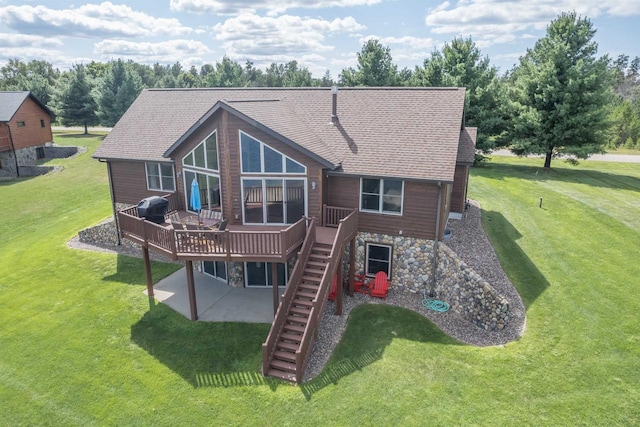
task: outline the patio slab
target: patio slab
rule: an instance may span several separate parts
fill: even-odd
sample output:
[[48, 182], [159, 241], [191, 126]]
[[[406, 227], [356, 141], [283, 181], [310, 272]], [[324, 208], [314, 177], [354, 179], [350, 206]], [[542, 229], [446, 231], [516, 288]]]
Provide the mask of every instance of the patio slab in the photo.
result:
[[[198, 317], [199, 321], [219, 322], [272, 323], [274, 315], [272, 289], [233, 288], [217, 279], [194, 270], [194, 277]], [[156, 300], [165, 304], [185, 317], [190, 319], [190, 311], [187, 286], [186, 270], [183, 268], [154, 284], [154, 296]]]

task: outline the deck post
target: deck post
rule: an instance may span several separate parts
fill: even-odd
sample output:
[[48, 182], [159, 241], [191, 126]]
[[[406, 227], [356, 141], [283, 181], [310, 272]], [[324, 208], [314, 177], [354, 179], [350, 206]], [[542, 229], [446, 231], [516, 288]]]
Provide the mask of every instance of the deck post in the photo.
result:
[[343, 307], [343, 270], [342, 261], [344, 254], [344, 250], [342, 250], [339, 256], [337, 270], [336, 275], [337, 273], [337, 278], [336, 301], [336, 315], [342, 315]]
[[352, 297], [354, 296], [354, 287], [355, 269], [355, 265], [356, 237], [354, 236], [350, 243], [350, 250], [349, 273], [349, 279], [348, 288], [349, 296]]
[[144, 266], [146, 275], [146, 279], [147, 293], [149, 297], [153, 297], [154, 295], [153, 283], [151, 267], [148, 246], [142, 244], [142, 250]]
[[185, 263], [187, 278], [187, 282], [190, 310], [191, 320], [194, 321], [198, 320], [197, 310], [197, 306], [195, 288], [193, 269], [193, 262], [188, 259]]
[[272, 271], [272, 282], [273, 294], [274, 318], [275, 318], [277, 311], [279, 303], [279, 297], [278, 286], [277, 277], [278, 279], [277, 270], [277, 263], [271, 263]]

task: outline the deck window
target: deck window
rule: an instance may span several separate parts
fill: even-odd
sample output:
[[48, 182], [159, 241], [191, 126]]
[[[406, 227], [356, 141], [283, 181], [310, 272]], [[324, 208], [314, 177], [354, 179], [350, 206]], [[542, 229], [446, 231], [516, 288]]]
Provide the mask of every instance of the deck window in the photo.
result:
[[146, 162], [145, 165], [147, 180], [147, 186], [149, 190], [162, 191], [175, 191], [174, 169], [172, 164], [150, 162]]
[[366, 272], [367, 276], [373, 276], [380, 271], [384, 271], [388, 277], [391, 277], [392, 246], [370, 243], [366, 243]]
[[241, 167], [242, 173], [251, 174], [306, 174], [306, 167], [245, 133], [240, 131]]
[[403, 181], [399, 180], [361, 178], [361, 187], [360, 210], [366, 212], [372, 212], [398, 215], [402, 215], [403, 197]]

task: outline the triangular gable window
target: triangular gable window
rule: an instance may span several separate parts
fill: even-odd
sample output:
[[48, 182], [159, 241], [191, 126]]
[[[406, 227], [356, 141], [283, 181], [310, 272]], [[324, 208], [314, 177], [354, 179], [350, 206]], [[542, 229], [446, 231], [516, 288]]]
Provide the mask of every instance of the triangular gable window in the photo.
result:
[[277, 151], [245, 133], [240, 130], [240, 137], [242, 173], [288, 174], [306, 174], [306, 167], [298, 162]]
[[183, 158], [183, 165], [203, 169], [217, 171], [219, 170], [217, 148], [217, 134], [215, 131], [203, 141], [199, 144]]

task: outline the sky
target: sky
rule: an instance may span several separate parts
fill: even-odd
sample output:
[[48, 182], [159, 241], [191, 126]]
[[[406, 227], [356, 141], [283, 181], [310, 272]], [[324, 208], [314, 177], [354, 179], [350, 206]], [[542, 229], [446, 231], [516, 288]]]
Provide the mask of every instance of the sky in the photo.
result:
[[590, 19], [597, 30], [595, 40], [599, 46], [598, 54], [640, 56], [640, 0], [462, 0], [456, 1], [368, 0], [140, 0], [95, 2], [56, 0], [29, 1], [0, 0], [0, 67], [13, 57], [26, 61], [35, 59], [48, 61], [61, 70], [66, 70], [74, 64], [123, 58], [146, 64], [172, 64], [178, 61], [186, 68], [219, 62], [225, 55], [242, 64], [249, 60], [262, 70], [272, 62], [283, 63], [294, 60], [311, 71], [315, 77], [321, 77], [328, 69], [335, 80], [343, 68], [357, 66], [357, 54], [368, 39], [375, 38], [390, 49], [394, 61], [400, 68], [420, 66], [434, 49], [438, 49], [455, 37], [470, 37], [501, 73], [508, 71], [535, 42], [544, 35], [547, 26], [560, 12], [573, 11]]

